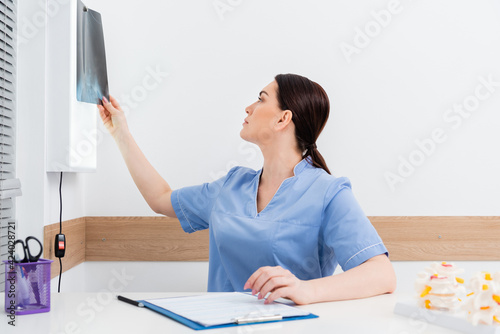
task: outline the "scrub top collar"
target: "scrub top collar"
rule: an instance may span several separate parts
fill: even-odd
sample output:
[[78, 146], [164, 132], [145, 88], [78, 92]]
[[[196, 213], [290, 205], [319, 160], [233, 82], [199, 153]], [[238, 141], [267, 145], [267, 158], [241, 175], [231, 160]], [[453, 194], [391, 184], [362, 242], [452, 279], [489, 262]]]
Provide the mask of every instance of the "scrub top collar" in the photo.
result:
[[[295, 166], [293, 170], [294, 176], [298, 176], [307, 166], [312, 167], [312, 161], [310, 156], [307, 156], [298, 163]], [[262, 168], [257, 172], [258, 180], [260, 180], [261, 174], [262, 174], [263, 168]]]
[[278, 193], [282, 192], [290, 183], [289, 182], [296, 177], [308, 167], [311, 168], [316, 168], [312, 165], [310, 156], [308, 156], [295, 165], [294, 170], [294, 175], [282, 181], [282, 182], [278, 188], [268, 204], [259, 212], [257, 208], [257, 195], [258, 189], [263, 168], [261, 168], [254, 178], [253, 187], [253, 192], [254, 206], [252, 215], [254, 218], [261, 217], [262, 214], [267, 214], [272, 208], [275, 204], [276, 200], [275, 199]]
[[301, 160], [294, 168], [294, 175], [296, 176], [300, 174], [307, 166], [313, 167], [312, 165], [312, 161], [310, 156], [307, 156], [307, 157]]

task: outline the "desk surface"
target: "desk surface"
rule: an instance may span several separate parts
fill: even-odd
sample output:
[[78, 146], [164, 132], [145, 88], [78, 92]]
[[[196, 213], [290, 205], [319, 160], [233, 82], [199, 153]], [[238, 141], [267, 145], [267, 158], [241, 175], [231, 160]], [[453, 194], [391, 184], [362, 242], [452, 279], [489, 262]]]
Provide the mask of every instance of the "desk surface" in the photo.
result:
[[[164, 333], [196, 333], [193, 330], [166, 317], [147, 309], [140, 308], [118, 301], [115, 293], [52, 293], [51, 312], [39, 314], [16, 316], [15, 327], [7, 325], [8, 319], [4, 311], [4, 293], [0, 297], [1, 314], [0, 333], [52, 333], [57, 334], [68, 333], [152, 333], [160, 331]], [[288, 333], [397, 333], [401, 334], [420, 333], [456, 333], [456, 332], [426, 323], [424, 318], [416, 315], [413, 319], [393, 314], [394, 304], [402, 298], [408, 298], [408, 295], [398, 293], [356, 300], [314, 304], [300, 307], [320, 316], [315, 319], [273, 323], [209, 330], [198, 332], [207, 334], [222, 333]], [[158, 298], [185, 295], [191, 295], [195, 293], [122, 293], [127, 297], [134, 299]]]

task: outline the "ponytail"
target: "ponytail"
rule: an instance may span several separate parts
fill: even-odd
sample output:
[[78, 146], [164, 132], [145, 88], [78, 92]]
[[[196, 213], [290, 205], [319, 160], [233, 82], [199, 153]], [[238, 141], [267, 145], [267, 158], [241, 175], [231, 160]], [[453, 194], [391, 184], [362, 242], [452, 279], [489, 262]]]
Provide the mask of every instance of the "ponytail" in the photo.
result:
[[309, 162], [315, 167], [324, 169], [329, 174], [331, 174], [323, 157], [317, 149], [315, 142], [325, 126], [329, 116], [329, 100], [327, 95], [323, 88], [318, 84], [302, 76], [291, 74], [280, 74], [275, 77], [278, 86], [277, 97], [281, 110], [290, 110], [292, 113], [292, 120], [295, 126], [295, 135], [298, 147], [303, 152], [303, 158], [310, 157]]
[[323, 157], [316, 147], [316, 145], [313, 146], [315, 147], [310, 147], [303, 156], [303, 158], [311, 157], [310, 158], [310, 163], [315, 167], [324, 169], [328, 174], [331, 174], [330, 170], [329, 170], [325, 161]]

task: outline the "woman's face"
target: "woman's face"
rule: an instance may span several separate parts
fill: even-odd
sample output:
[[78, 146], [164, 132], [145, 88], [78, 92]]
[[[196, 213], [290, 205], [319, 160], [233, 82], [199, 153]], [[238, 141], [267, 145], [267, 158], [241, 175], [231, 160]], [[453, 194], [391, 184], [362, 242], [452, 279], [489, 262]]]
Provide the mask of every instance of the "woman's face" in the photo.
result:
[[244, 121], [242, 129], [240, 133], [241, 138], [247, 141], [257, 144], [257, 145], [269, 143], [272, 139], [274, 135], [274, 128], [280, 117], [283, 112], [280, 108], [277, 98], [277, 92], [278, 86], [276, 81], [270, 82], [270, 84], [263, 88], [259, 95], [258, 100], [245, 109], [246, 113], [248, 114]]

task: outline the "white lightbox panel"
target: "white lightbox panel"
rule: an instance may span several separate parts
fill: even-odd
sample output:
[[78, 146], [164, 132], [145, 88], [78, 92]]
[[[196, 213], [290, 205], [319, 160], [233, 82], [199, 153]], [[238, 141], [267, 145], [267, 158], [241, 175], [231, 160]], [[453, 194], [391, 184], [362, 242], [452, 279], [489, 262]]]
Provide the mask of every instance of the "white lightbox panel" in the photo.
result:
[[96, 138], [98, 110], [96, 105], [77, 101], [76, 93], [77, 57], [77, 0], [71, 0], [60, 5], [59, 10], [52, 16], [47, 15], [46, 22], [46, 138], [46, 172], [94, 172], [96, 168]]

